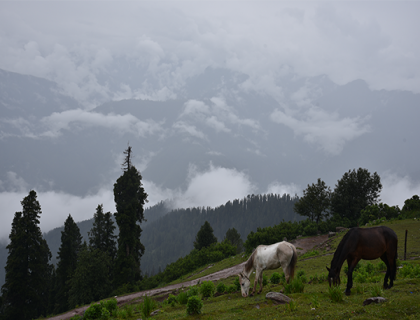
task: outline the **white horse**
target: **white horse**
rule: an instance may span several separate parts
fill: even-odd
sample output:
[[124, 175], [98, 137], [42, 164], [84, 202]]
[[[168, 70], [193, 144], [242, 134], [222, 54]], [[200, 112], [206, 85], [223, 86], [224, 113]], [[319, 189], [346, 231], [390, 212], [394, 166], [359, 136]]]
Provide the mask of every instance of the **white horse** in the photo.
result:
[[257, 287], [257, 283], [259, 280], [260, 288], [258, 295], [263, 290], [262, 278], [263, 270], [267, 269], [269, 270], [278, 268], [281, 266], [285, 274], [287, 283], [289, 283], [289, 279], [294, 277], [294, 273], [297, 260], [297, 254], [295, 246], [287, 242], [283, 241], [270, 245], [261, 245], [256, 248], [245, 264], [243, 269], [239, 275], [239, 282], [241, 286], [241, 292], [243, 297], [248, 297], [250, 286], [250, 281], [249, 277], [253, 270], [256, 270], [254, 286], [251, 296], [253, 296]]

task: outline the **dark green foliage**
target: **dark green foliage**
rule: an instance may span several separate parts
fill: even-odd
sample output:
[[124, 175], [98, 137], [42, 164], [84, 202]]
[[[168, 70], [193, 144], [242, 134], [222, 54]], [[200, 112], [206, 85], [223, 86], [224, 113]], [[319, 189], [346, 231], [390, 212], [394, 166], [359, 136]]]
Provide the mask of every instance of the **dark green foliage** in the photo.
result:
[[187, 304], [188, 300], [188, 296], [186, 292], [181, 292], [177, 297], [177, 302], [178, 300], [179, 304], [183, 305]]
[[213, 244], [213, 243], [217, 243], [217, 239], [214, 235], [213, 233], [213, 229], [207, 220], [205, 222], [197, 233], [195, 242], [194, 243], [194, 248], [198, 250], [201, 250], [202, 248], [206, 248]]
[[143, 299], [143, 304], [142, 302], [141, 308], [142, 314], [144, 318], [149, 318], [150, 316], [150, 314], [155, 307], [155, 303], [154, 300], [146, 295], [145, 295]]
[[140, 240], [142, 230], [140, 225], [144, 218], [144, 211], [143, 207], [147, 200], [147, 195], [141, 183], [142, 177], [140, 173], [131, 163], [131, 147], [129, 146], [125, 152], [126, 156], [123, 166], [124, 174], [119, 177], [114, 185], [114, 198], [116, 205], [117, 212], [115, 214], [116, 221], [119, 228], [118, 245], [117, 257], [115, 267], [115, 285], [119, 286], [125, 283], [133, 283], [141, 279], [140, 260], [144, 252], [145, 248]]
[[234, 284], [236, 291], [240, 290], [241, 284], [240, 286], [239, 279], [240, 278], [236, 277], [234, 279]]
[[298, 293], [302, 293], [304, 290], [304, 284], [302, 280], [299, 278], [297, 277], [292, 280], [291, 280], [289, 284], [284, 284], [284, 292], [285, 294]]
[[108, 319], [112, 316], [110, 315], [115, 315], [118, 309], [117, 302], [118, 301], [114, 298], [105, 301], [101, 301], [98, 305], [98, 303], [92, 303], [86, 310], [83, 317], [84, 320], [104, 319]]
[[221, 282], [216, 286], [216, 292], [220, 294], [224, 293], [225, 292], [227, 288], [225, 284]]
[[79, 253], [82, 247], [82, 238], [78, 227], [71, 216], [70, 214], [65, 222], [61, 237], [61, 245], [58, 254], [58, 262], [56, 274], [57, 275], [56, 284], [56, 288], [57, 296], [56, 296], [54, 312], [57, 313], [64, 312], [70, 308], [69, 301], [70, 282], [73, 276], [77, 266], [78, 258]]
[[279, 284], [280, 282], [280, 278], [281, 280], [280, 274], [278, 272], [274, 272], [270, 278], [270, 282], [274, 284]]
[[215, 286], [213, 282], [211, 281], [204, 281], [201, 285], [199, 291], [203, 298], [204, 297], [212, 297], [214, 294], [215, 290]]
[[286, 237], [289, 241], [296, 238], [299, 235], [307, 236], [316, 235], [319, 231], [323, 233], [327, 232], [330, 230], [335, 230], [337, 223], [333, 220], [321, 221], [318, 226], [308, 219], [307, 220], [298, 222], [282, 222], [271, 227], [261, 228], [257, 228], [257, 232], [251, 231], [248, 235], [244, 245], [247, 253], [249, 254], [259, 245], [265, 245], [280, 242]]
[[236, 285], [232, 284], [233, 285], [229, 285], [226, 289], [226, 292], [229, 293], [233, 293], [239, 290], [240, 288], [238, 289]]
[[198, 296], [199, 292], [199, 290], [197, 286], [192, 286], [187, 292], [187, 296], [190, 297], [194, 296]]
[[77, 267], [71, 280], [70, 279], [69, 302], [70, 308], [74, 308], [77, 305], [82, 305], [108, 297], [111, 293], [112, 289], [112, 285], [110, 276], [111, 260], [108, 254], [98, 249], [94, 249], [86, 246], [79, 254]]
[[197, 296], [193, 296], [189, 298], [188, 297], [187, 308], [187, 315], [200, 314], [203, 304], [202, 300]]
[[167, 301], [167, 303], [173, 307], [178, 303], [177, 297], [171, 294], [169, 294]]
[[295, 212], [303, 216], [307, 216], [310, 220], [318, 225], [320, 221], [328, 216], [329, 212], [331, 197], [331, 190], [319, 177], [316, 184], [308, 185], [307, 189], [303, 190], [303, 196], [295, 204], [294, 208]]
[[343, 300], [343, 294], [342, 290], [340, 286], [330, 286], [332, 287], [328, 287], [328, 294], [330, 298], [333, 302], [342, 302]]
[[244, 247], [243, 242], [241, 238], [241, 236], [235, 228], [230, 228], [226, 233], [224, 241], [228, 241], [237, 248], [236, 252], [239, 253], [243, 252], [244, 251]]
[[418, 195], [413, 195], [412, 198], [405, 200], [404, 205], [402, 209], [403, 213], [405, 213], [411, 211], [420, 211], [420, 199]]
[[364, 225], [367, 223], [384, 218], [385, 220], [389, 220], [397, 218], [401, 212], [397, 205], [391, 207], [386, 204], [380, 203], [381, 204], [376, 204], [368, 206], [361, 211], [359, 222], [358, 220], [360, 226]]
[[115, 259], [116, 253], [116, 244], [114, 232], [115, 228], [116, 228], [112, 219], [112, 214], [109, 212], [103, 214], [103, 206], [102, 204], [97, 207], [92, 228], [89, 234], [89, 244], [93, 249], [97, 249], [108, 254], [112, 261]]
[[376, 172], [371, 175], [367, 169], [358, 168], [360, 169], [346, 172], [340, 180], [338, 180], [331, 198], [331, 210], [333, 214], [342, 220], [343, 226], [348, 227], [352, 227], [356, 226], [361, 214], [361, 211], [368, 206], [376, 204], [379, 198], [382, 187], [379, 175]]
[[46, 242], [43, 238], [39, 225], [39, 220], [41, 212], [41, 208], [37, 198], [36, 192], [31, 190], [21, 203], [23, 208], [22, 212], [16, 212], [12, 223], [12, 227], [10, 235], [10, 242], [7, 248], [9, 252], [5, 269], [6, 273], [5, 283], [2, 287], [2, 311], [4, 319], [28, 319], [37, 318], [42, 315], [46, 315], [49, 301], [49, 293], [51, 281], [52, 267], [49, 263], [51, 256], [50, 251]]

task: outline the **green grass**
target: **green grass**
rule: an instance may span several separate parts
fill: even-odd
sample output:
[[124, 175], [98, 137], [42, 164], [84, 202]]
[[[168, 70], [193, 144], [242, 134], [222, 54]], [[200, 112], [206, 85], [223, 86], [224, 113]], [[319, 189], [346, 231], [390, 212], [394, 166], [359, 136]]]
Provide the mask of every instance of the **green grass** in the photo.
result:
[[[371, 261], [375, 267], [374, 276], [369, 276], [364, 284], [355, 281], [350, 296], [342, 295], [342, 301], [334, 302], [331, 297], [328, 284], [325, 280], [326, 266], [330, 266], [332, 255], [318, 254], [307, 260], [303, 261], [299, 258], [295, 275], [297, 276], [300, 271], [304, 271], [307, 279], [324, 277], [324, 281], [315, 281], [305, 284], [303, 292], [287, 294], [294, 301], [288, 305], [277, 305], [264, 297], [270, 291], [278, 292], [284, 289], [284, 284], [269, 284], [264, 287], [262, 294], [247, 298], [243, 298], [239, 292], [232, 293], [203, 299], [203, 306], [199, 315], [186, 315], [186, 305], [177, 304], [171, 305], [165, 301], [157, 304], [156, 309], [161, 310], [153, 319], [263, 319], [387, 319], [391, 318], [402, 319], [418, 319], [420, 312], [420, 278], [414, 277], [404, 277], [398, 273], [393, 289], [383, 290], [381, 296], [387, 299], [385, 303], [378, 305], [374, 304], [363, 306], [363, 301], [381, 291], [384, 274], [380, 267], [379, 260]], [[407, 260], [405, 264], [412, 266], [414, 271], [420, 264], [420, 222], [411, 219], [384, 223], [397, 233], [399, 240], [398, 254], [401, 261], [404, 255], [404, 244], [405, 230], [408, 229]], [[239, 255], [234, 258], [226, 259], [208, 269], [202, 268], [191, 274], [195, 274], [187, 279], [187, 276], [174, 282], [176, 283], [201, 277], [240, 263], [246, 260], [247, 256]], [[331, 243], [332, 249], [329, 253], [333, 253], [344, 233], [340, 233]], [[221, 282], [227, 286], [233, 285], [235, 277], [231, 277], [215, 283], [216, 287]], [[341, 290], [344, 291], [347, 280], [343, 270], [346, 264], [342, 267], [341, 282]], [[275, 272], [282, 273], [281, 268], [276, 270], [268, 270], [263, 273], [269, 278]], [[369, 270], [373, 268], [369, 265], [366, 269], [367, 262], [364, 263], [362, 270]], [[141, 315], [137, 312], [130, 319], [138, 319]], [[380, 279], [379, 283], [371, 282], [375, 277]], [[251, 284], [256, 274], [251, 274]], [[418, 258], [415, 261], [409, 258]], [[184, 288], [185, 292], [190, 288]]]

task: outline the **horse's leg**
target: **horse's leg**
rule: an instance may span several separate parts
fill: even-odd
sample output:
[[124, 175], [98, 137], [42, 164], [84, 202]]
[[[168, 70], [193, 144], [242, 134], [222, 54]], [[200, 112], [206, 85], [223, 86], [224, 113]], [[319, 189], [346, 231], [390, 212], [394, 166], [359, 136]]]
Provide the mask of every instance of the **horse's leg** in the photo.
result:
[[260, 275], [260, 271], [257, 267], [256, 272], [256, 273], [255, 277], [253, 290], [251, 294], [249, 295], [252, 296], [256, 293], [255, 292], [257, 287], [258, 280]]
[[262, 270], [259, 276], [260, 291], [259, 289], [258, 293], [259, 295], [262, 291], [263, 287], [263, 273]]
[[386, 252], [379, 258], [385, 263], [387, 268], [386, 273], [384, 279], [383, 288], [386, 289], [391, 288], [389, 287], [388, 286], [388, 278], [390, 277], [391, 273], [391, 268]]
[[351, 289], [353, 285], [352, 274], [355, 267], [360, 260], [361, 259], [356, 258], [352, 258], [350, 256], [347, 260], [348, 264], [348, 278], [347, 287], [345, 293], [346, 295], [350, 295], [351, 293]]

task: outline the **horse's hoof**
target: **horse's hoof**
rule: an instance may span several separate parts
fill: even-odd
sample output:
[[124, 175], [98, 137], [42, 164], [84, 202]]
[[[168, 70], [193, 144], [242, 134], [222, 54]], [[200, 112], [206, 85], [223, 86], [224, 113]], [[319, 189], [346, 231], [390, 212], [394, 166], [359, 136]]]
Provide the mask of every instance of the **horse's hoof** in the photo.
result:
[[348, 296], [350, 296], [351, 292], [349, 291], [345, 291], [345, 295]]

